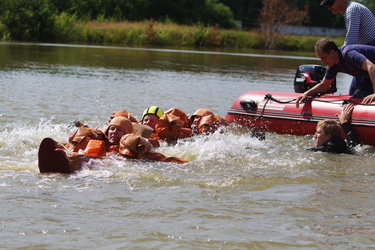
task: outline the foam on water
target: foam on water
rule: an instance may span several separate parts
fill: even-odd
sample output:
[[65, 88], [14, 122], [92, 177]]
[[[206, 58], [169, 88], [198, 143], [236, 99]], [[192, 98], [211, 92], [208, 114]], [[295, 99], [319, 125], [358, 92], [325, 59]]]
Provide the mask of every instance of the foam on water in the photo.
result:
[[[374, 147], [359, 146], [355, 155], [336, 155], [306, 151], [305, 148], [313, 146], [312, 136], [298, 136], [267, 133], [264, 141], [252, 137], [249, 128], [228, 127], [223, 132], [181, 140], [175, 145], [162, 144], [158, 151], [168, 156], [174, 156], [189, 160], [185, 165], [137, 160], [126, 160], [119, 156], [113, 156], [100, 160], [94, 160], [85, 165], [83, 170], [71, 175], [51, 174], [39, 174], [37, 154], [39, 145], [43, 138], [50, 137], [58, 141], [66, 141], [75, 128], [68, 125], [77, 118], [91, 127], [100, 128], [105, 126], [110, 113], [124, 108], [139, 116], [148, 105], [158, 105], [164, 109], [175, 106], [189, 113], [203, 106], [223, 115], [237, 96], [249, 90], [292, 91], [292, 81], [297, 66], [302, 63], [315, 63], [315, 61], [297, 61], [291, 57], [266, 57], [258, 55], [176, 53], [177, 51], [152, 51], [71, 47], [9, 46], [4, 49], [0, 79], [2, 94], [0, 101], [0, 184], [2, 220], [0, 220], [1, 248], [8, 248], [156, 248], [293, 248], [334, 249], [368, 247], [373, 243], [374, 201]], [[339, 84], [339, 93], [345, 93], [350, 83], [350, 79]]]
[[[230, 127], [221, 132], [217, 132], [213, 134], [197, 136], [181, 140], [175, 145], [168, 145], [164, 143], [155, 150], [169, 156], [175, 156], [189, 161], [189, 163], [182, 165], [167, 163], [125, 160], [119, 157], [111, 157], [107, 159], [91, 162], [87, 169], [78, 173], [77, 178], [88, 176], [109, 178], [115, 176], [125, 177], [157, 174], [175, 176], [174, 178], [188, 180], [190, 175], [193, 181], [212, 183], [217, 181], [218, 185], [233, 185], [233, 182], [256, 176], [264, 176], [268, 178], [287, 175], [291, 178], [297, 178], [309, 176], [320, 175], [324, 168], [332, 170], [339, 168], [348, 171], [354, 171], [352, 165], [347, 162], [355, 163], [359, 168], [363, 167], [367, 168], [368, 164], [360, 155], [369, 157], [369, 153], [373, 151], [372, 147], [358, 147], [356, 155], [331, 155], [323, 153], [306, 152], [305, 148], [314, 145], [310, 136], [279, 135], [267, 132], [265, 141], [251, 136], [250, 131], [242, 128]], [[58, 141], [66, 142], [68, 137], [75, 129], [64, 124], [53, 123], [53, 119], [49, 120], [42, 120], [36, 125], [17, 123], [4, 125], [0, 135], [0, 170], [18, 171], [27, 170], [33, 172], [38, 172], [37, 161], [37, 154], [39, 145], [43, 138], [50, 137]]]

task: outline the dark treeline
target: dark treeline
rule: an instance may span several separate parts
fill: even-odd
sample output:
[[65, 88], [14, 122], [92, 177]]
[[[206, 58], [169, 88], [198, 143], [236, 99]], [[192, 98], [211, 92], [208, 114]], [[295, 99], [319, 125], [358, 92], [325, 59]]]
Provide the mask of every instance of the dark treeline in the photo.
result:
[[21, 40], [37, 40], [41, 41], [54, 40], [57, 35], [56, 30], [70, 24], [75, 21], [142, 21], [151, 19], [156, 21], [171, 22], [190, 25], [196, 24], [211, 25], [219, 24], [223, 28], [235, 28], [235, 23], [233, 17], [233, 13], [229, 7], [215, 0], [63, 0], [0, 0], [0, 21], [3, 27], [0, 28], [7, 29], [10, 39]]
[[152, 19], [158, 21], [164, 21], [168, 20], [180, 24], [192, 24], [200, 22], [206, 24], [213, 24], [217, 23], [224, 27], [229, 28], [233, 27], [233, 14], [229, 7], [216, 0], [63, 0], [48, 0], [53, 8], [58, 12], [65, 12], [71, 15], [75, 15], [78, 19], [87, 21], [100, 19], [104, 20], [119, 21], [140, 21]]
[[[306, 9], [308, 12], [309, 18], [304, 21], [301, 25], [310, 26], [314, 26], [336, 28], [343, 28], [345, 27], [342, 15], [334, 15], [329, 12], [326, 7], [320, 7], [319, 4], [321, 0], [287, 0], [287, 3], [292, 6], [296, 6], [300, 9]], [[258, 27], [259, 14], [265, 0], [220, 0], [218, 1], [230, 7], [234, 14], [234, 19], [242, 21], [245, 27], [254, 28]], [[353, 0], [363, 4], [369, 8], [375, 14], [375, 0]]]
[[[59, 29], [67, 29], [77, 21], [141, 21], [150, 20], [190, 25], [196, 24], [213, 26], [217, 24], [222, 28], [236, 28], [236, 20], [241, 21], [245, 29], [253, 29], [259, 27], [259, 14], [265, 1], [286, 1], [284, 0], [162, 0], [47, 0], [0, 0], [0, 33], [6, 34], [4, 39], [50, 41], [58, 40]], [[300, 24], [308, 26], [316, 26], [344, 28], [343, 16], [333, 15], [325, 8], [318, 7], [320, 0], [287, 0], [287, 4], [307, 11], [309, 17], [304, 19]], [[362, 0], [361, 2], [374, 9], [374, 0]]]
[[[321, 0], [288, 0], [287, 3], [300, 9], [307, 9], [309, 17], [301, 24], [308, 26], [315, 26], [337, 28], [343, 28], [344, 26], [343, 17], [338, 15], [333, 15], [325, 8], [320, 7], [319, 4]], [[237, 20], [241, 20], [244, 26], [250, 28], [255, 28], [259, 26], [259, 13], [263, 6], [263, 0], [221, 0], [219, 1], [230, 7], [234, 14], [234, 18]]]
[[[259, 14], [264, 0], [164, 0], [67, 0], [63, 1], [59, 0], [49, 0], [58, 12], [66, 12], [70, 14], [75, 14], [79, 20], [95, 20], [99, 18], [110, 19], [116, 21], [126, 20], [131, 21], [139, 21], [151, 19], [162, 21], [168, 19], [179, 24], [189, 24], [200, 23], [213, 25], [217, 23], [224, 28], [233, 28], [233, 19], [242, 21], [245, 27], [253, 28], [257, 27]], [[304, 24], [310, 26], [336, 27], [340, 28], [343, 27], [342, 17], [333, 15], [325, 8], [318, 7], [320, 0], [287, 0], [288, 4], [296, 6], [301, 9], [307, 9], [310, 17]], [[358, 0], [370, 8], [374, 7], [375, 1], [371, 0]]]

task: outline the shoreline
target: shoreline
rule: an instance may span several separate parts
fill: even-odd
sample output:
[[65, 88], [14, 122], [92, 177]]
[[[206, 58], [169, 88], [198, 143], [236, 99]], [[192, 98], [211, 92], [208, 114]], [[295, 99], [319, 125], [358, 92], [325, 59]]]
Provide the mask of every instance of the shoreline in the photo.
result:
[[[220, 55], [236, 56], [249, 57], [262, 57], [284, 59], [310, 60], [320, 60], [316, 57], [304, 56], [285, 55], [279, 54], [269, 54], [251, 53], [243, 52], [245, 53], [235, 52], [216, 51], [204, 50], [192, 50], [195, 48], [186, 48], [182, 49], [172, 48], [160, 48], [138, 47], [134, 47], [102, 45], [77, 44], [59, 43], [52, 43], [30, 42], [19, 42], [5, 41], [1, 41], [0, 44], [5, 44], [23, 46], [35, 46], [58, 47], [83, 48], [93, 48], [106, 49], [129, 50], [151, 51], [160, 52], [167, 52], [180, 53], [197, 54]], [[205, 49], [210, 49], [208, 48], [202, 48]], [[276, 52], [281, 52], [279, 51], [273, 51]]]
[[[257, 30], [243, 31], [245, 30], [230, 30], [222, 29], [217, 26], [190, 26], [167, 23], [162, 23], [151, 21], [144, 22], [78, 22], [67, 24], [54, 28], [55, 39], [52, 41], [38, 41], [45, 43], [60, 43], [108, 46], [135, 47], [156, 47], [161, 49], [171, 47], [182, 47], [196, 49], [252, 49], [272, 51], [312, 52], [316, 41], [322, 37], [316, 36], [284, 35], [275, 33], [273, 34], [265, 34]], [[0, 33], [3, 42], [10, 41], [8, 33], [2, 29]], [[338, 44], [343, 44], [344, 37], [329, 37]], [[266, 45], [271, 38], [274, 44], [271, 48], [267, 48]], [[36, 41], [18, 41], [21, 42], [38, 42]]]

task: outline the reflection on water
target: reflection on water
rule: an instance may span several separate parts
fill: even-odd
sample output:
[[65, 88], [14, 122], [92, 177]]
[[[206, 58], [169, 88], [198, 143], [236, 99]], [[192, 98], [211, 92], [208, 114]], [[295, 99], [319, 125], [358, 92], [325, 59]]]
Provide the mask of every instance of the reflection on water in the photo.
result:
[[[308, 248], [317, 249], [366, 248], [374, 245], [375, 223], [373, 171], [374, 147], [357, 147], [357, 155], [334, 155], [304, 151], [313, 143], [311, 136], [299, 136], [268, 134], [263, 142], [251, 137], [247, 128], [230, 127], [225, 132], [183, 140], [174, 146], [162, 145], [159, 151], [167, 155], [180, 157], [191, 161], [184, 165], [137, 161], [125, 161], [117, 157], [89, 162], [96, 167], [90, 170], [86, 169], [74, 175], [39, 175], [37, 165], [37, 152], [40, 141], [46, 136], [63, 142], [74, 129], [70, 126], [73, 120], [79, 119], [93, 127], [105, 127], [109, 114], [120, 109], [126, 109], [139, 119], [145, 107], [157, 105], [165, 109], [175, 106], [190, 114], [200, 107], [208, 108], [224, 116], [233, 101], [243, 92], [252, 90], [293, 91], [292, 81], [298, 64], [319, 63], [313, 58], [260, 57], [258, 52], [247, 52], [250, 56], [233, 54], [177, 52], [172, 50], [151, 50], [99, 47], [10, 44], [0, 44], [1, 59], [0, 64], [0, 170], [1, 209], [0, 230], [2, 248], [136, 248]], [[338, 83], [340, 93], [346, 93], [350, 79], [343, 75]]]

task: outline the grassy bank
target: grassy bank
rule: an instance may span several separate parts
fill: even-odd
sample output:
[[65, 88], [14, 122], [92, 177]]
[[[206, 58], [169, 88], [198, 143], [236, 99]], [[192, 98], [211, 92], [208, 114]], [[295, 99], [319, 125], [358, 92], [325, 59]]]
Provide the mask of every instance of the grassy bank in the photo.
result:
[[[176, 46], [193, 47], [211, 47], [234, 48], [265, 49], [270, 49], [266, 47], [268, 37], [258, 31], [225, 30], [218, 27], [194, 26], [188, 26], [178, 25], [171, 23], [159, 23], [151, 21], [143, 22], [76, 22], [60, 16], [61, 20], [56, 20], [54, 30], [56, 40], [51, 42], [79, 43], [109, 45], [134, 46], [143, 46], [172, 47]], [[276, 35], [276, 39], [271, 49], [294, 51], [299, 51], [312, 52], [315, 42], [321, 37], [309, 36], [287, 35]], [[7, 39], [8, 35], [5, 27], [0, 24], [0, 34], [3, 39]], [[332, 39], [339, 44], [343, 44], [343, 37]]]

